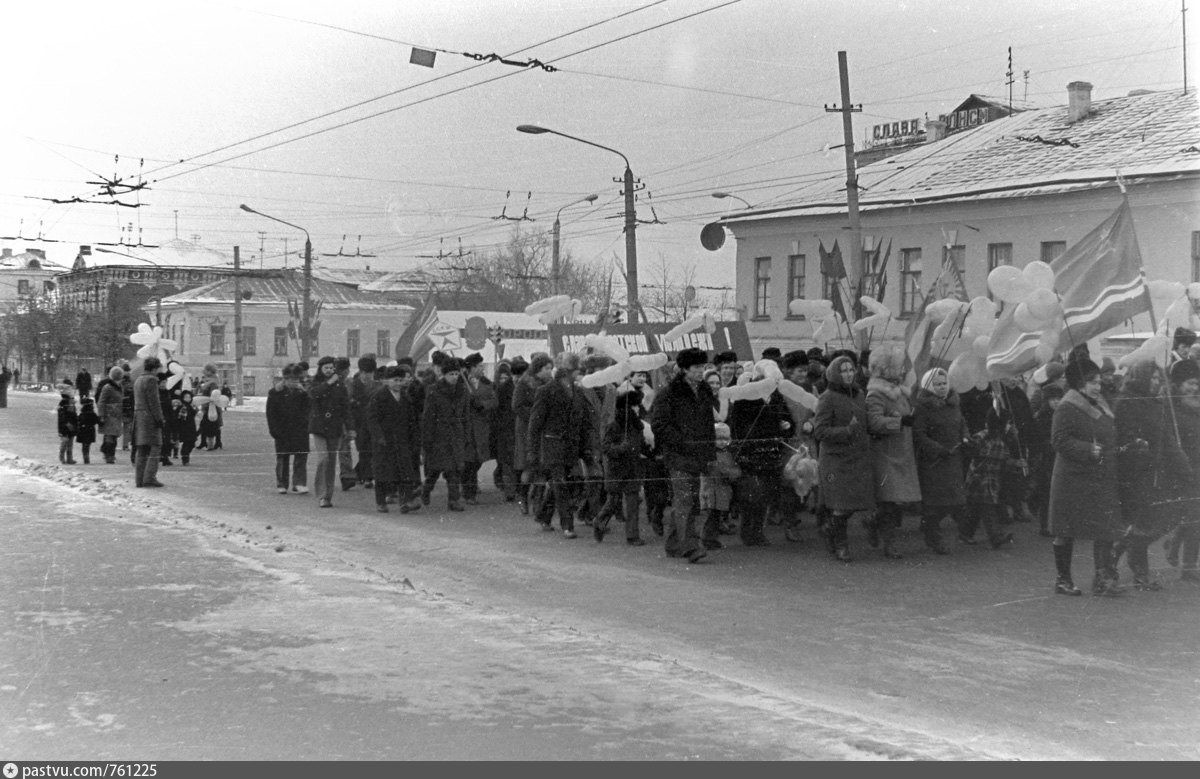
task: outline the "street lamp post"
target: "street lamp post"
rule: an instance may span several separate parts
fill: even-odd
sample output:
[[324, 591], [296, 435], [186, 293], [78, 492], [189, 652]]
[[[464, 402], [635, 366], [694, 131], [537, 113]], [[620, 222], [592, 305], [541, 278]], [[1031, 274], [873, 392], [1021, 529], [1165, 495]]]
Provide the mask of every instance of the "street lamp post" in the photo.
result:
[[553, 295], [558, 295], [560, 287], [560, 232], [561, 228], [560, 221], [561, 212], [566, 208], [584, 202], [595, 202], [598, 198], [598, 194], [592, 194], [584, 198], [569, 203], [558, 209], [553, 226], [552, 259], [551, 272], [551, 289]]
[[311, 320], [312, 302], [311, 298], [312, 270], [312, 245], [309, 233], [304, 228], [258, 211], [245, 204], [241, 204], [240, 209], [283, 224], [303, 232], [306, 237], [303, 273], [302, 300], [301, 343], [301, 361], [306, 361], [311, 358]]
[[531, 134], [554, 134], [611, 152], [621, 157], [625, 163], [623, 180], [624, 192], [624, 226], [626, 249], [626, 271], [628, 316], [631, 323], [637, 321], [638, 301], [638, 284], [636, 242], [635, 232], [637, 223], [634, 196], [634, 179], [628, 159], [623, 153], [606, 146], [558, 131], [534, 125], [519, 125], [516, 129], [521, 132]]
[[729, 193], [721, 191], [716, 191], [711, 193], [711, 197], [718, 199], [732, 198], [740, 201], [745, 204], [747, 208], [753, 208], [754, 206], [744, 199], [739, 196]]

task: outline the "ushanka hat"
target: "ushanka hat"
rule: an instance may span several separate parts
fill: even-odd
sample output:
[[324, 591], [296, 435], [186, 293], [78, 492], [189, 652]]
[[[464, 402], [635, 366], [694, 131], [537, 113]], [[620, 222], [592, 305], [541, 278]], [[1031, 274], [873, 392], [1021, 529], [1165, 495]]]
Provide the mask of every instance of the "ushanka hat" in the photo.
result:
[[1200, 379], [1200, 363], [1190, 359], [1184, 359], [1178, 361], [1171, 367], [1169, 376], [1172, 383], [1181, 384], [1192, 379]]
[[693, 366], [707, 364], [707, 355], [705, 351], [698, 348], [687, 348], [679, 352], [676, 358], [676, 363], [679, 369], [686, 370]]

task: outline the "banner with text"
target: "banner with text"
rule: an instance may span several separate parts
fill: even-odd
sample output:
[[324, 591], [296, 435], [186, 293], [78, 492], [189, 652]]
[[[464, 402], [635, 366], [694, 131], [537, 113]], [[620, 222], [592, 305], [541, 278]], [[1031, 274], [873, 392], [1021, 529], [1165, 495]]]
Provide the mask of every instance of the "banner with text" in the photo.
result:
[[[603, 329], [632, 355], [665, 352], [672, 361], [679, 351], [686, 348], [699, 348], [708, 352], [711, 359], [718, 352], [733, 350], [741, 361], [753, 360], [753, 354], [745, 323], [741, 321], [718, 321], [714, 332], [710, 334], [702, 327], [671, 342], [663, 343], [661, 337], [679, 324], [672, 322], [656, 322], [632, 324], [610, 324]], [[548, 337], [552, 355], [567, 351], [578, 352], [584, 350], [584, 340], [587, 335], [599, 332], [599, 328], [593, 324], [549, 324]]]

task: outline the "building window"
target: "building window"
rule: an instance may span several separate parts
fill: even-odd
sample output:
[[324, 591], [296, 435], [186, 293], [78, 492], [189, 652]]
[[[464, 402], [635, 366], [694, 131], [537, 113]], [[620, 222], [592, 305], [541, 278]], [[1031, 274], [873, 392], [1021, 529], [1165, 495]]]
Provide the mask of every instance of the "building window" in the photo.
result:
[[26, 296], [31, 294], [31, 288], [29, 280], [25, 279], [20, 279], [18, 282], [18, 294], [22, 296]]
[[1192, 232], [1191, 256], [1192, 282], [1200, 282], [1200, 231]]
[[391, 353], [390, 336], [390, 330], [377, 330], [376, 356], [385, 361]]
[[1042, 241], [1041, 246], [1040, 260], [1046, 263], [1051, 263], [1066, 251], [1066, 241]]
[[788, 285], [787, 298], [789, 302], [793, 300], [804, 299], [806, 291], [806, 256], [802, 254], [793, 254], [788, 257], [789, 268], [788, 273]]
[[901, 248], [900, 253], [900, 273], [901, 277], [900, 300], [900, 317], [912, 316], [921, 299], [920, 288], [922, 269], [922, 248]]
[[350, 358], [356, 358], [360, 356], [360, 331], [356, 329], [347, 331], [347, 356]]
[[256, 327], [243, 326], [242, 330], [243, 350], [243, 356], [256, 356], [257, 352], [256, 345]]
[[214, 324], [210, 326], [210, 342], [209, 351], [210, 355], [221, 355], [225, 354], [225, 326], [222, 324]]
[[284, 357], [288, 356], [288, 330], [284, 327], [274, 327], [273, 346], [273, 355], [276, 357]]
[[[987, 269], [988, 275], [998, 267], [1006, 265], [1012, 265], [1012, 243], [988, 244], [988, 260]], [[989, 299], [995, 299], [989, 287], [988, 294]]]
[[755, 258], [755, 283], [754, 318], [768, 318], [770, 272], [771, 258], [767, 257]]

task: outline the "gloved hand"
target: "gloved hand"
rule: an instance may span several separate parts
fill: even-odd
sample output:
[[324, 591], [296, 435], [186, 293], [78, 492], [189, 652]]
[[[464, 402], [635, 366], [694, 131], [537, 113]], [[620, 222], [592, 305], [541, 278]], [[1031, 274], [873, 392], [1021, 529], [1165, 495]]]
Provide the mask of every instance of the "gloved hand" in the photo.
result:
[[912, 427], [914, 420], [914, 416], [910, 414], [909, 415], [905, 415], [900, 418], [902, 427]]

